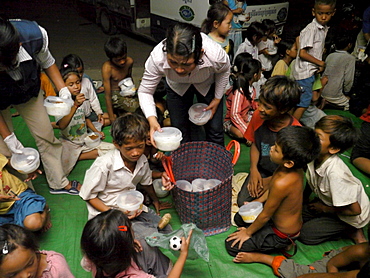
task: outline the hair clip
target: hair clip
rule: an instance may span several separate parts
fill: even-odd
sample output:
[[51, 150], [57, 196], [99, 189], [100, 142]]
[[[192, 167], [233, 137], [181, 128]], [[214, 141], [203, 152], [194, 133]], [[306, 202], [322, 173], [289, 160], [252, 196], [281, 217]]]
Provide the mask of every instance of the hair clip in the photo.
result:
[[127, 231], [128, 230], [127, 226], [123, 225], [124, 226], [118, 226], [118, 229], [121, 231]]
[[6, 242], [5, 240], [4, 245], [2, 249], [2, 254], [5, 255], [9, 253], [8, 244], [7, 240]]
[[64, 64], [63, 67], [65, 68], [69, 67], [69, 64]]
[[236, 65], [234, 65], [233, 68], [234, 71], [237, 72], [238, 72], [238, 69]]
[[192, 54], [195, 50], [195, 35], [193, 35], [192, 40], [192, 47], [191, 52]]

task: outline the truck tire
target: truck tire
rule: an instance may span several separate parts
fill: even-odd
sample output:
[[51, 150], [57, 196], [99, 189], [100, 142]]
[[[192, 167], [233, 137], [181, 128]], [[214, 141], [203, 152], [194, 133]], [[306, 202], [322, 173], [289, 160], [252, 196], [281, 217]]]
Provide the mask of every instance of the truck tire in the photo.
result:
[[113, 16], [110, 15], [108, 10], [106, 8], [102, 8], [99, 14], [99, 18], [98, 20], [102, 30], [105, 34], [112, 35], [116, 34], [117, 33], [117, 29], [115, 25], [115, 22]]

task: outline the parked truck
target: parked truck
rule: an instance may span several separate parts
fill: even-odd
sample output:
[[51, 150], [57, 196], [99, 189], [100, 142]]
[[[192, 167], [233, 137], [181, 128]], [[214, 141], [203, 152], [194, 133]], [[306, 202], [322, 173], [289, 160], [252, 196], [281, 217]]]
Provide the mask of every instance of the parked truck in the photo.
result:
[[[119, 30], [125, 30], [145, 37], [158, 42], [164, 38], [167, 27], [175, 22], [187, 22], [199, 27], [206, 17], [209, 6], [216, 0], [76, 0], [77, 6], [80, 12], [86, 15], [92, 16], [101, 27], [104, 32], [108, 34], [114, 34]], [[243, 28], [247, 28], [251, 22], [266, 19], [270, 19], [274, 21], [277, 27], [277, 34], [281, 33], [284, 25], [287, 19], [289, 4], [286, 0], [269, 0], [254, 2], [249, 0], [246, 12], [251, 19], [243, 24]]]

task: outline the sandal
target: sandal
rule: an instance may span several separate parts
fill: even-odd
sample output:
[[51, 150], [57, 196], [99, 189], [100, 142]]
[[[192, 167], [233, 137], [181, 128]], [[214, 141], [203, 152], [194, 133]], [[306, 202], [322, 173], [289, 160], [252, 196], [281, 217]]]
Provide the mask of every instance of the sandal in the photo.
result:
[[68, 189], [54, 189], [50, 188], [49, 192], [51, 193], [49, 194], [62, 194], [75, 195], [79, 195], [79, 190], [77, 188], [79, 184], [79, 182], [75, 180], [74, 179], [71, 183], [71, 188], [67, 190]]

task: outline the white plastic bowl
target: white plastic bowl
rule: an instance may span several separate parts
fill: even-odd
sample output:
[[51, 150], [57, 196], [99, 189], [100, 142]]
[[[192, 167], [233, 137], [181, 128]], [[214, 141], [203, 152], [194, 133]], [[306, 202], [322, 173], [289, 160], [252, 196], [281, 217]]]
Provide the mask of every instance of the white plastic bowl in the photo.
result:
[[96, 148], [101, 142], [101, 135], [98, 133], [94, 132], [89, 134], [84, 138], [84, 141], [87, 147], [90, 148]]
[[247, 204], [240, 207], [239, 209], [239, 213], [242, 218], [244, 222], [249, 223], [253, 223], [254, 221], [262, 211], [263, 209], [263, 204], [260, 202], [251, 202]]
[[203, 191], [205, 190], [204, 186], [207, 180], [202, 178], [197, 178], [192, 181], [192, 184], [193, 192], [198, 192]]
[[191, 183], [185, 180], [177, 180], [176, 182], [176, 186], [181, 189], [185, 191], [193, 192], [192, 191], [193, 188]]
[[130, 96], [134, 96], [136, 92], [136, 90], [135, 86], [131, 77], [127, 77], [119, 82], [118, 85], [120, 87], [121, 91], [120, 90], [120, 95], [125, 97]]
[[69, 114], [71, 109], [72, 104], [73, 106], [73, 101], [70, 99], [64, 99], [59, 97], [53, 96], [48, 96], [44, 101], [44, 105], [46, 109], [48, 114], [52, 116], [63, 117]]
[[161, 179], [155, 179], [154, 181], [153, 179], [153, 184], [154, 190], [158, 198], [163, 198], [169, 195], [169, 191], [165, 190], [163, 190], [163, 186], [162, 181]]
[[220, 184], [221, 182], [220, 180], [216, 179], [208, 179], [204, 184], [204, 190], [208, 190], [213, 188]]
[[182, 139], [182, 134], [180, 130], [176, 128], [172, 127], [163, 127], [161, 132], [155, 131], [153, 135], [153, 138], [156, 144], [158, 149], [164, 151], [173, 151], [177, 149], [180, 145], [180, 143]]
[[92, 123], [97, 130], [100, 131], [102, 130], [103, 124], [100, 122], [95, 121], [93, 122]]
[[22, 153], [20, 154], [13, 154], [10, 160], [11, 166], [19, 172], [23, 174], [28, 174], [33, 172], [37, 170], [40, 164], [40, 159], [38, 151], [35, 149], [27, 147], [27, 148], [22, 149]]
[[211, 117], [212, 113], [211, 110], [206, 111], [202, 111], [209, 105], [202, 103], [196, 103], [189, 108], [188, 112], [189, 116], [189, 120], [193, 123], [197, 125], [203, 125], [207, 123]]
[[142, 209], [144, 198], [143, 194], [141, 192], [134, 190], [130, 190], [122, 193], [117, 197], [117, 201], [116, 202], [118, 207], [122, 209], [124, 213], [128, 214], [129, 215], [134, 215], [137, 211]]

